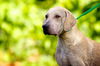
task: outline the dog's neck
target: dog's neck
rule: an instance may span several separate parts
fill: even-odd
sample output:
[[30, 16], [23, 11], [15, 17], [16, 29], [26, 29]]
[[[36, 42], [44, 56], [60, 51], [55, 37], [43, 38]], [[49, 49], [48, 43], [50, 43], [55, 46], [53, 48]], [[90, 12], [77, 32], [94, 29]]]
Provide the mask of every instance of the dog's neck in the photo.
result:
[[62, 33], [64, 34], [59, 35], [59, 40], [61, 43], [62, 44], [70, 46], [73, 46], [77, 44], [82, 40], [82, 36], [80, 31], [78, 30], [76, 26], [74, 26], [70, 31], [66, 32]]

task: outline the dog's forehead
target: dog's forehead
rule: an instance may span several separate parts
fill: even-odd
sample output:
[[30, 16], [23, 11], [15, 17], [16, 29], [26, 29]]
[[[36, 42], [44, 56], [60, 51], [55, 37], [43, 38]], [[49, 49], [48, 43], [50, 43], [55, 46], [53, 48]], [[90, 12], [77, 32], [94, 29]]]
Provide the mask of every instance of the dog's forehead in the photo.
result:
[[47, 13], [48, 14], [54, 14], [52, 13], [60, 14], [64, 14], [65, 9], [61, 7], [56, 7], [49, 9]]

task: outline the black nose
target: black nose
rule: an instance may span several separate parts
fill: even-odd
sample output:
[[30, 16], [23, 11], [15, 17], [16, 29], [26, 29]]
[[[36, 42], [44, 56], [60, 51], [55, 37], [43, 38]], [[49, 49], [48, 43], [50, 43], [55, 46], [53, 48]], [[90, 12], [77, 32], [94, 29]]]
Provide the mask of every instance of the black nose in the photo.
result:
[[48, 28], [49, 26], [47, 24], [42, 26], [44, 34], [49, 34]]
[[48, 29], [48, 25], [44, 25], [41, 27], [45, 30], [47, 30]]

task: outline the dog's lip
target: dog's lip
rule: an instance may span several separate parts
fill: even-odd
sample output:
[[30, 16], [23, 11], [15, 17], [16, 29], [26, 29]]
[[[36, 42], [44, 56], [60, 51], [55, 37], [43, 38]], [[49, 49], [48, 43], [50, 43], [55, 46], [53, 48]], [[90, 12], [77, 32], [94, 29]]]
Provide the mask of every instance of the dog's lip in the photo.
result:
[[57, 36], [57, 34], [51, 34], [49, 33], [44, 35], [52, 35]]
[[48, 34], [49, 36], [49, 32], [47, 30], [43, 30], [44, 34], [47, 35]]
[[47, 35], [55, 35], [56, 36], [58, 34], [51, 33], [46, 30], [43, 30], [44, 34]]

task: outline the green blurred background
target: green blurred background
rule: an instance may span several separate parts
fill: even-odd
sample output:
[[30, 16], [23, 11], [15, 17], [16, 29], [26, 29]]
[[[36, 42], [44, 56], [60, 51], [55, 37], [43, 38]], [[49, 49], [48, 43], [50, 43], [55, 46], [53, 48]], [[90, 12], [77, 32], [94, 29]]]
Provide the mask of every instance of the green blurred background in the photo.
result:
[[[72, 12], [75, 17], [77, 17], [87, 10], [91, 7], [95, 5], [99, 2], [100, 4], [99, 0], [0, 0], [0, 66], [58, 66], [55, 60], [54, 55], [54, 54], [56, 50], [57, 37], [53, 36], [46, 36], [43, 34], [42, 27], [41, 27], [43, 23], [44, 17], [44, 16], [49, 8], [56, 6], [60, 6], [64, 7], [68, 9]], [[79, 19], [77, 24], [80, 31], [84, 33], [86, 36], [91, 38], [92, 39], [98, 41], [96, 42], [100, 42], [100, 8], [97, 8], [90, 13], [86, 15]]]

